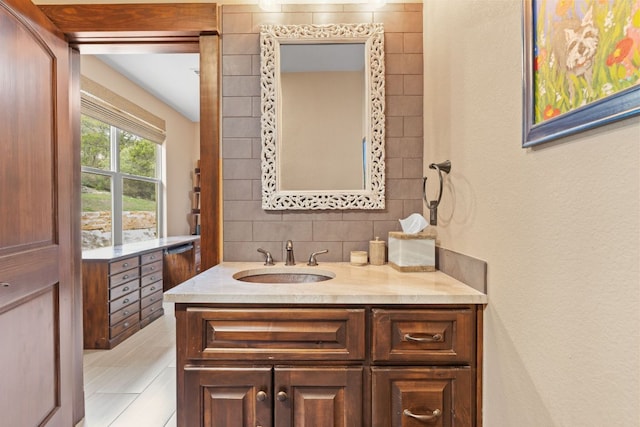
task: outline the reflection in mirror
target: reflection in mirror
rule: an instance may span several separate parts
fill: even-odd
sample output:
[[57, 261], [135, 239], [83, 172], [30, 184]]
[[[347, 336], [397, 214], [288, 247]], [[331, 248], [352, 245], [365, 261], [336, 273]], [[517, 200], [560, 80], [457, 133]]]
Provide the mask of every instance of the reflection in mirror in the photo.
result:
[[384, 70], [383, 29], [381, 24], [341, 24], [337, 25], [267, 25], [261, 27], [262, 146], [262, 205], [264, 209], [384, 209]]
[[366, 159], [365, 98], [365, 50], [362, 44], [280, 44], [280, 92], [281, 96], [282, 132], [280, 143], [280, 190], [363, 190], [365, 186], [364, 163]]

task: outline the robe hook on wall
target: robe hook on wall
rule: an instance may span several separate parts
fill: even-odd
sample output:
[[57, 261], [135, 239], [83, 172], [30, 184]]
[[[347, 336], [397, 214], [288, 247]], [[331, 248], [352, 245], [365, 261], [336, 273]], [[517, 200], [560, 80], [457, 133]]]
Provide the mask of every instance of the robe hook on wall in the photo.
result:
[[429, 201], [427, 199], [427, 190], [426, 192], [427, 177], [423, 177], [423, 198], [430, 212], [430, 225], [437, 225], [437, 209], [440, 203], [443, 191], [443, 172], [449, 175], [451, 168], [451, 162], [449, 160], [439, 163], [431, 163], [428, 168], [437, 170], [439, 178], [439, 190], [437, 198], [435, 200]]

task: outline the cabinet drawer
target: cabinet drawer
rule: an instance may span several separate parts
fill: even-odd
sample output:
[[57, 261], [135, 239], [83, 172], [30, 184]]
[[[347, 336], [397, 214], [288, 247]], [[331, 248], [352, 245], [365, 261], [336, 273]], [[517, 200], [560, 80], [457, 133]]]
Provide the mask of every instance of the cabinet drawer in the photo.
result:
[[[145, 298], [149, 295], [159, 291], [161, 292], [162, 290], [162, 281], [159, 281], [155, 282], [150, 285], [145, 286], [141, 288], [141, 298]], [[144, 277], [143, 280], [144, 282]]]
[[114, 326], [118, 323], [123, 321], [127, 318], [133, 315], [137, 315], [139, 311], [139, 307], [138, 304], [131, 304], [111, 314], [109, 320], [110, 326]]
[[163, 298], [163, 293], [161, 292], [156, 292], [141, 298], [141, 300], [140, 307], [143, 308], [151, 304], [156, 303], [159, 301], [161, 302]]
[[154, 315], [159, 312], [163, 312], [162, 304], [162, 300], [160, 299], [154, 303], [145, 307], [141, 309], [140, 314], [140, 319], [146, 319], [146, 318]]
[[110, 328], [110, 337], [113, 338], [120, 334], [126, 330], [133, 327], [139, 328], [139, 321], [138, 314], [134, 312], [134, 314], [128, 317], [121, 322]]
[[141, 287], [144, 287], [157, 282], [160, 282], [160, 287], [162, 287], [162, 283], [161, 281], [163, 277], [161, 272], [156, 272], [155, 274], [151, 274], [141, 277]]
[[130, 293], [138, 289], [140, 284], [138, 279], [132, 281], [124, 283], [115, 287], [111, 287], [109, 290], [109, 300], [114, 300]]
[[110, 302], [109, 307], [110, 305], [110, 313], [113, 313], [124, 307], [128, 306], [138, 301], [139, 301], [139, 292], [133, 292]]
[[124, 271], [111, 276], [109, 280], [110, 280], [110, 288], [116, 287], [123, 283], [139, 278], [139, 271], [137, 267], [133, 269]]
[[163, 267], [162, 260], [147, 264], [141, 266], [140, 271], [141, 269], [141, 276], [145, 276], [153, 274], [162, 276]]
[[112, 275], [131, 269], [139, 265], [139, 260], [137, 256], [113, 262], [109, 264], [109, 274]]
[[140, 256], [141, 260], [141, 265], [143, 265], [154, 262], [163, 260], [162, 259], [162, 252], [163, 251], [160, 250], [148, 253], [147, 253]]
[[187, 313], [188, 330], [190, 330], [187, 357], [191, 359], [240, 360], [356, 360], [364, 358], [365, 335], [365, 311], [360, 309], [224, 309], [188, 308]]
[[475, 350], [475, 312], [470, 308], [455, 309], [395, 310], [388, 310], [376, 309], [372, 310], [372, 358], [374, 362], [405, 362], [451, 364], [474, 364]]
[[473, 371], [470, 367], [458, 368], [392, 368], [384, 369], [373, 367], [372, 372], [372, 427], [398, 427], [451, 426], [470, 427], [474, 425], [474, 390]]

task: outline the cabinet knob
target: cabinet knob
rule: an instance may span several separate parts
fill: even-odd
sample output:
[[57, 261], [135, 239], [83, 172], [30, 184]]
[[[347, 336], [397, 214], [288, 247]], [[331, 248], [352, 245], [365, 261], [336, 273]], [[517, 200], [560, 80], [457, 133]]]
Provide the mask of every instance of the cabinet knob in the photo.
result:
[[432, 414], [415, 414], [406, 408], [403, 412], [403, 415], [416, 420], [424, 422], [425, 421], [434, 421], [438, 419], [442, 413], [441, 409], [436, 409], [432, 411]]
[[268, 397], [266, 392], [261, 390], [256, 395], [256, 399], [261, 402], [266, 400], [267, 398]]
[[127, 267], [130, 265], [127, 263], [123, 263], [122, 265], [123, 267]]
[[128, 274], [123, 276], [123, 280], [125, 280], [129, 278], [129, 275]]
[[276, 397], [278, 401], [284, 402], [285, 401], [288, 399], [288, 396], [286, 392], [285, 391], [282, 391], [278, 392]]
[[7, 288], [11, 286], [12, 285], [8, 282], [0, 282], [0, 287], [5, 288]]
[[129, 299], [127, 298], [128, 299], [124, 299], [122, 302], [122, 304], [126, 304], [129, 303]]
[[129, 287], [124, 287], [122, 291], [122, 292], [126, 292], [129, 291]]
[[429, 336], [429, 335], [422, 337], [415, 337], [408, 333], [404, 335], [404, 337], [405, 341], [420, 342], [424, 343], [433, 342], [440, 342], [444, 339], [443, 338], [442, 334], [437, 333]]

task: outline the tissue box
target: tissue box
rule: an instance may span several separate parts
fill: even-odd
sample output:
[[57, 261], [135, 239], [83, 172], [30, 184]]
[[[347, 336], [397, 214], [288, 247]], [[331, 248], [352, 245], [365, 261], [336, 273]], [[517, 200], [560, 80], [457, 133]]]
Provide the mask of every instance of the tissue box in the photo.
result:
[[389, 263], [394, 269], [404, 272], [424, 272], [435, 271], [435, 236], [425, 233], [410, 234], [401, 232], [389, 232], [388, 245], [388, 255]]

